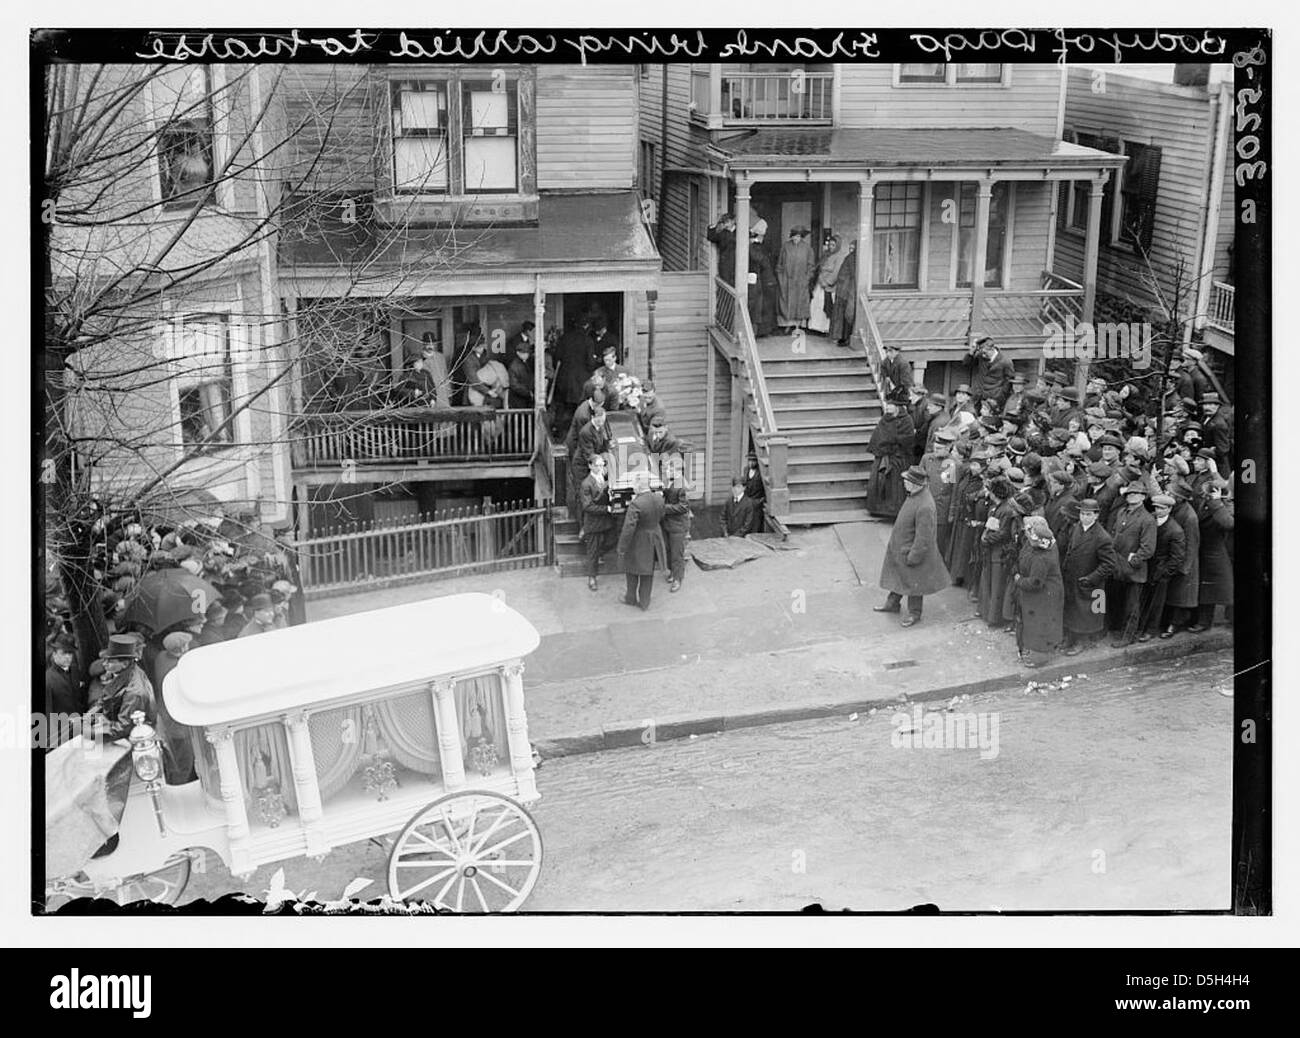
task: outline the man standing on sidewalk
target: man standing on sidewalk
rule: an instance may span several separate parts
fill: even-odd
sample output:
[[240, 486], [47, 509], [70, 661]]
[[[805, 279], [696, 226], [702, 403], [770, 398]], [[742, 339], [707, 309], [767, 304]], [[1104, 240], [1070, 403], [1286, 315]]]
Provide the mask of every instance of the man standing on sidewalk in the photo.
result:
[[935, 502], [929, 490], [926, 472], [919, 466], [911, 466], [902, 476], [907, 495], [896, 518], [882, 565], [880, 586], [889, 593], [886, 603], [873, 609], [878, 612], [900, 612], [902, 597], [907, 596], [908, 614], [900, 620], [900, 627], [910, 627], [921, 619], [924, 595], [936, 593], [950, 586], [950, 576], [944, 564], [936, 539], [937, 515]]
[[598, 454], [592, 457], [588, 474], [579, 488], [582, 524], [581, 534], [586, 546], [586, 568], [589, 589], [595, 592], [598, 588], [597, 577], [601, 557], [614, 547], [616, 535], [606, 476], [606, 463], [604, 455]]
[[1125, 506], [1113, 512], [1109, 525], [1117, 560], [1117, 569], [1107, 588], [1107, 610], [1112, 628], [1116, 633], [1111, 646], [1120, 647], [1133, 643], [1137, 634], [1143, 588], [1148, 578], [1148, 561], [1155, 553], [1157, 528], [1155, 518], [1144, 506], [1149, 491], [1143, 482], [1134, 481], [1124, 489]]
[[666, 512], [662, 496], [650, 490], [650, 474], [642, 468], [634, 474], [634, 497], [628, 508], [617, 547], [626, 576], [626, 595], [623, 603], [648, 610], [653, 587], [653, 575], [656, 568], [667, 568], [667, 552], [661, 527]]
[[1115, 553], [1111, 537], [1099, 521], [1100, 506], [1096, 498], [1086, 498], [1078, 503], [1079, 522], [1068, 528], [1061, 565], [1065, 599], [1064, 606], [1064, 622], [1065, 656], [1077, 655], [1098, 635], [1103, 633], [1106, 625], [1106, 581], [1116, 568]]

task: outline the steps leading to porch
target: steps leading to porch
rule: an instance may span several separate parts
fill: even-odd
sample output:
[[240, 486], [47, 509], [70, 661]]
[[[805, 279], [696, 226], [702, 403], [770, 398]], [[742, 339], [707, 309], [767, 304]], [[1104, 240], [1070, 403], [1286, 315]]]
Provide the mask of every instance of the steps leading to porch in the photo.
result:
[[[555, 551], [555, 571], [562, 577], [585, 575], [585, 550], [578, 535], [578, 523], [568, 516], [567, 508], [554, 507], [551, 514]], [[601, 560], [600, 575], [621, 574], [622, 570], [616, 551], [610, 551]]]
[[780, 335], [759, 340], [758, 346], [768, 393], [775, 415], [778, 433], [788, 438], [787, 470], [790, 510], [785, 520], [790, 525], [810, 525], [867, 519], [864, 502], [872, 458], [866, 446], [881, 412], [879, 396], [865, 353], [859, 348], [845, 348], [819, 336], [806, 336], [800, 348], [790, 336]]

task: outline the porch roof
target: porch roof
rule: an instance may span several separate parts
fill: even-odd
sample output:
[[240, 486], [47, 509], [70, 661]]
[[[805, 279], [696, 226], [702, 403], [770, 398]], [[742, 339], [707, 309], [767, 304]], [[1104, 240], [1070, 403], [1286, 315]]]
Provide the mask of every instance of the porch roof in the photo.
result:
[[1044, 169], [1077, 168], [1083, 170], [1115, 169], [1123, 165], [1125, 157], [1012, 128], [789, 128], [760, 130], [716, 143], [713, 149], [734, 169], [809, 167], [884, 168], [967, 168], [1028, 167]]
[[639, 275], [658, 274], [661, 259], [646, 229], [635, 192], [539, 196], [539, 218], [535, 226], [418, 226], [389, 228], [369, 221], [315, 228], [306, 239], [281, 238], [281, 257], [289, 277], [326, 277], [362, 263], [371, 274], [400, 272], [441, 282], [516, 274], [558, 274], [588, 270]]

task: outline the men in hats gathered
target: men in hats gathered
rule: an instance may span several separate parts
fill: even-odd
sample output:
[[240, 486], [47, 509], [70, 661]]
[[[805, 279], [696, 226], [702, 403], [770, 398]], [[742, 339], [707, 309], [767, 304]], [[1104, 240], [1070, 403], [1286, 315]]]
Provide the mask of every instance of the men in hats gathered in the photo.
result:
[[1017, 623], [1017, 645], [1023, 665], [1034, 667], [1041, 666], [1057, 651], [1063, 640], [1064, 595], [1059, 554], [1055, 539], [1044, 517], [1030, 514], [1023, 519], [1024, 542], [1019, 554], [1014, 580]]
[[1201, 405], [1203, 416], [1202, 434], [1205, 445], [1214, 450], [1216, 466], [1220, 475], [1225, 478], [1232, 474], [1233, 454], [1233, 429], [1230, 411], [1222, 407], [1220, 399], [1216, 392], [1206, 392], [1201, 399]]
[[898, 511], [882, 565], [880, 587], [889, 592], [886, 604], [874, 608], [881, 612], [899, 612], [903, 597], [907, 597], [907, 615], [900, 620], [901, 627], [910, 627], [921, 619], [924, 595], [935, 593], [950, 586], [950, 576], [943, 562], [936, 539], [937, 520], [935, 502], [929, 491], [926, 473], [920, 466], [911, 466], [901, 475], [907, 496]]
[[1149, 641], [1160, 629], [1160, 624], [1166, 605], [1168, 586], [1173, 577], [1183, 571], [1186, 554], [1186, 538], [1181, 526], [1170, 516], [1177, 501], [1167, 494], [1157, 494], [1152, 498], [1153, 514], [1157, 528], [1155, 551], [1148, 565], [1148, 577], [1143, 589], [1142, 611], [1139, 626], [1138, 641]]
[[642, 468], [634, 474], [634, 496], [627, 509], [617, 547], [626, 578], [626, 593], [623, 603], [648, 610], [654, 583], [653, 576], [655, 569], [668, 568], [668, 555], [661, 525], [665, 516], [665, 506], [663, 496], [650, 490], [650, 474]]
[[757, 456], [753, 451], [747, 456], [744, 474], [745, 497], [753, 503], [753, 515], [749, 532], [754, 533], [762, 532], [765, 526], [766, 489], [763, 480]]
[[754, 502], [745, 494], [745, 480], [740, 477], [733, 477], [730, 496], [722, 509], [720, 520], [724, 537], [743, 537], [752, 531], [754, 519]]
[[92, 736], [103, 741], [114, 741], [126, 737], [134, 726], [131, 716], [135, 711], [143, 711], [151, 724], [156, 716], [154, 689], [138, 664], [139, 643], [133, 635], [110, 635], [108, 647], [102, 653], [103, 672], [92, 680], [90, 691], [90, 706], [85, 715]]
[[989, 399], [999, 410], [1011, 393], [1011, 381], [1015, 373], [1011, 360], [1005, 357], [990, 336], [982, 336], [969, 352], [973, 365], [971, 381], [973, 400], [979, 405]]
[[811, 283], [815, 266], [815, 258], [808, 238], [810, 233], [808, 228], [799, 226], [790, 230], [788, 240], [782, 245], [776, 272], [779, 290], [778, 309], [780, 325], [786, 329], [806, 327], [810, 316]]
[[1166, 639], [1196, 622], [1196, 609], [1198, 602], [1200, 575], [1200, 525], [1193, 501], [1193, 491], [1187, 482], [1176, 482], [1169, 491], [1176, 502], [1170, 517], [1180, 525], [1185, 539], [1184, 561], [1178, 572], [1171, 577], [1166, 595], [1166, 615], [1161, 638]]
[[1100, 506], [1094, 498], [1086, 498], [1078, 502], [1079, 521], [1070, 528], [1062, 552], [1061, 567], [1064, 591], [1064, 613], [1065, 655], [1076, 655], [1105, 630], [1108, 603], [1106, 595], [1107, 582], [1118, 566], [1112, 539], [1099, 520]]
[[251, 613], [251, 617], [239, 634], [240, 638], [247, 637], [269, 632], [276, 629], [276, 610], [270, 595], [266, 593], [260, 593], [253, 596], [248, 602], [247, 610]]
[[1108, 528], [1113, 541], [1117, 560], [1115, 574], [1106, 586], [1108, 625], [1116, 633], [1111, 645], [1118, 647], [1130, 644], [1136, 639], [1141, 612], [1142, 587], [1148, 580], [1148, 563], [1155, 553], [1157, 530], [1154, 516], [1145, 508], [1149, 492], [1144, 482], [1134, 481], [1123, 489], [1123, 506], [1115, 509], [1111, 516]]
[[885, 358], [881, 366], [884, 395], [887, 397], [910, 392], [913, 386], [913, 377], [912, 366], [902, 355], [900, 345], [895, 341], [885, 342]]
[[1187, 629], [1195, 634], [1213, 625], [1216, 608], [1219, 604], [1231, 609], [1234, 589], [1231, 550], [1235, 519], [1232, 502], [1225, 495], [1230, 486], [1227, 481], [1212, 475], [1201, 487], [1201, 501], [1197, 511], [1200, 531], [1198, 605], [1196, 623]]
[[905, 408], [903, 398], [896, 397], [885, 400], [884, 413], [872, 433], [868, 448], [874, 459], [872, 471], [866, 494], [866, 507], [872, 515], [891, 518], [897, 515], [906, 494], [903, 487], [902, 474], [909, 466], [915, 439], [915, 426]]
[[612, 511], [607, 481], [606, 462], [604, 455], [597, 454], [591, 460], [588, 472], [580, 487], [579, 496], [582, 517], [580, 533], [586, 552], [586, 573], [590, 590], [596, 591], [598, 587], [597, 579], [601, 557], [615, 547], [618, 531]]

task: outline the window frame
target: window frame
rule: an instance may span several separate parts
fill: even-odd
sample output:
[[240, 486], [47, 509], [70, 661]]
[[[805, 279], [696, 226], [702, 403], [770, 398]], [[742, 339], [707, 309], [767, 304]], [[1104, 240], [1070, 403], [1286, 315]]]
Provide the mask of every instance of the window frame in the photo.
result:
[[1116, 181], [1115, 194], [1119, 204], [1115, 206], [1115, 218], [1116, 228], [1114, 246], [1127, 247], [1140, 256], [1142, 251], [1150, 251], [1154, 237], [1155, 210], [1159, 199], [1159, 173], [1163, 160], [1163, 149], [1156, 145], [1135, 141], [1121, 140], [1122, 154], [1134, 157], [1133, 148], [1155, 153], [1156, 175], [1156, 188], [1149, 199], [1152, 209], [1149, 236], [1152, 240], [1145, 243], [1140, 242], [1137, 236], [1131, 233], [1125, 218], [1128, 200], [1135, 194], [1127, 190], [1130, 182], [1137, 182], [1139, 178], [1126, 176], [1130, 169], [1136, 171], [1137, 167], [1134, 162], [1126, 162], [1111, 178]]
[[[999, 271], [999, 285], [984, 285], [985, 291], [1006, 291], [1010, 287], [1012, 247], [1013, 249], [1016, 197], [1016, 182], [1008, 180], [994, 182], [994, 191], [1001, 187], [1006, 193], [1005, 199], [1004, 246]], [[978, 189], [978, 185], [970, 181], [957, 182], [957, 221], [952, 238], [952, 248], [950, 288], [954, 290], [973, 289], [973, 281], [962, 283], [958, 277], [961, 259], [962, 201], [963, 191], [968, 184]]]
[[[246, 392], [246, 378], [235, 345], [237, 316], [229, 310], [213, 309], [169, 314], [165, 316], [164, 347], [168, 370], [169, 393], [172, 413], [173, 442], [182, 457], [192, 454], [195, 461], [221, 456], [244, 445], [251, 433], [247, 425], [248, 411], [235, 414], [237, 403]], [[223, 422], [228, 422], [225, 440], [213, 442], [200, 448], [186, 440], [181, 398], [193, 388], [224, 381], [227, 386]], [[219, 378], [196, 378], [192, 385], [181, 386], [186, 376], [185, 364], [186, 358], [178, 341], [187, 325], [192, 326], [219, 321], [225, 330], [223, 347], [225, 375]]]
[[[1099, 230], [1099, 245], [1112, 248], [1117, 243], [1121, 207], [1114, 204], [1121, 191], [1123, 175], [1123, 166], [1113, 170], [1103, 187], [1102, 226]], [[1063, 136], [1072, 143], [1105, 151], [1110, 154], [1125, 155], [1125, 143], [1121, 138], [1109, 136], [1105, 131], [1068, 129]], [[1065, 211], [1064, 229], [1073, 234], [1086, 236], [1087, 230], [1086, 214], [1081, 225], [1074, 222], [1079, 184], [1086, 183], [1088, 195], [1092, 188], [1091, 178], [1086, 178], [1082, 181], [1068, 180], [1067, 203]], [[1116, 142], [1119, 151], [1111, 152], [1101, 145], [1110, 141]], [[1081, 135], [1099, 143], [1084, 143], [1078, 139]], [[1104, 198], [1109, 191], [1109, 202]]]
[[[877, 290], [894, 292], [921, 291], [925, 282], [929, 193], [927, 183], [913, 180], [878, 181], [873, 190], [872, 205], [872, 222], [870, 246], [872, 253], [870, 290]], [[905, 225], [901, 227], [879, 226], [881, 197], [880, 192], [882, 188], [892, 190], [901, 187], [907, 195], [913, 188], [918, 192], [917, 211], [917, 248], [915, 281], [911, 283], [887, 283], [876, 280], [881, 266], [875, 262], [875, 242], [877, 233], [911, 229]], [[905, 197], [904, 206], [910, 204]]]
[[[233, 91], [223, 66], [215, 63], [203, 65], [168, 67], [164, 73], [182, 69], [202, 69], [206, 79], [206, 95], [211, 143], [211, 183], [215, 182], [215, 190], [210, 193], [202, 209], [216, 208], [228, 211], [234, 210], [233, 184], [229, 174], [217, 181], [217, 172], [225, 167], [229, 149], [230, 102]], [[147, 162], [150, 197], [166, 217], [185, 216], [194, 206], [193, 199], [166, 198], [163, 193], [162, 140], [170, 117], [166, 115], [167, 103], [160, 95], [159, 77], [154, 77], [145, 82], [144, 99], [146, 117], [155, 137]]]
[[[389, 116], [385, 132], [391, 137], [386, 148], [387, 164], [384, 179], [384, 190], [391, 200], [429, 203], [441, 209], [447, 204], [475, 203], [495, 208], [501, 203], [527, 203], [537, 198], [535, 73], [531, 68], [512, 66], [499, 70], [442, 66], [418, 71], [409, 67], [395, 68], [388, 72], [386, 83]], [[396, 181], [396, 146], [392, 114], [397, 94], [403, 84], [426, 82], [442, 85], [446, 105], [445, 150], [448, 172], [446, 190], [398, 189]], [[513, 187], [468, 189], [466, 164], [469, 141], [494, 137], [514, 141], [515, 179]], [[506, 132], [474, 134], [467, 118], [470, 91], [490, 85], [497, 70], [506, 76], [508, 103]], [[501, 212], [490, 212], [490, 216], [501, 218]]]
[[894, 87], [911, 88], [933, 88], [937, 87], [967, 89], [1004, 89], [1012, 86], [1012, 63], [1002, 62], [999, 79], [960, 79], [957, 74], [957, 66], [964, 63], [926, 63], [907, 63], [908, 64], [941, 64], [943, 71], [942, 78], [936, 77], [925, 79], [905, 78], [902, 72], [904, 63], [895, 63], [892, 67], [892, 83]]
[[[389, 103], [389, 155], [392, 172], [392, 191], [403, 196], [433, 196], [442, 197], [450, 194], [452, 185], [451, 110], [450, 86], [448, 82], [431, 76], [402, 79], [390, 79], [388, 83]], [[445, 179], [446, 186], [440, 189], [423, 186], [413, 188], [399, 187], [397, 183], [397, 150], [399, 141], [405, 139], [441, 139], [442, 151], [446, 168]], [[439, 111], [444, 121], [438, 134], [427, 133], [428, 127], [418, 128], [426, 133], [397, 133], [396, 121], [400, 112], [400, 97], [411, 87], [425, 88], [414, 92], [434, 92], [427, 90], [430, 85], [441, 90]]]

